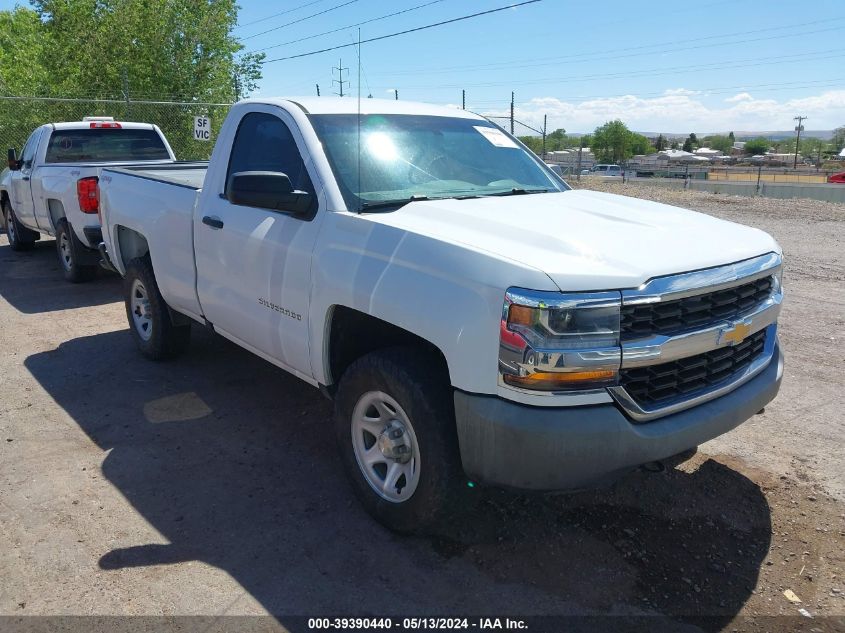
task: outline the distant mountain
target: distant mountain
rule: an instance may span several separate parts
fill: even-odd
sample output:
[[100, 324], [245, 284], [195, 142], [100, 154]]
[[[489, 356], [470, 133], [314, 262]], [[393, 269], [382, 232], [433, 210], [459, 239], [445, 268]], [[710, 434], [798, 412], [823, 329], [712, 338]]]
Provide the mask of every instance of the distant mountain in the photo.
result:
[[[774, 141], [795, 138], [795, 130], [783, 131], [748, 131], [734, 130], [734, 135], [737, 141], [748, 140], [753, 138], [762, 137]], [[811, 137], [829, 140], [833, 137], [833, 130], [803, 130], [802, 137]], [[730, 131], [714, 132], [700, 132], [696, 131], [696, 137], [701, 138], [706, 136], [719, 135], [727, 136]], [[682, 134], [662, 132], [664, 138], [671, 139], [684, 139], [688, 137], [689, 133]], [[650, 138], [659, 136], [660, 132], [646, 132], [638, 131], [636, 132]]]

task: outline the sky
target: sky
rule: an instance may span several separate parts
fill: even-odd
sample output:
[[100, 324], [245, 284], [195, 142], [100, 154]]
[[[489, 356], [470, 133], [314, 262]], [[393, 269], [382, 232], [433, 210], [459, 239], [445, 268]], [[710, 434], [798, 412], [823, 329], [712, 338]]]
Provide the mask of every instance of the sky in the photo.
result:
[[[490, 115], [508, 115], [512, 90], [515, 94], [515, 118], [539, 129], [548, 116], [548, 130], [589, 131], [609, 120], [620, 118], [632, 129], [644, 132], [690, 133], [791, 130], [797, 115], [807, 116], [806, 130], [828, 130], [845, 124], [845, 20], [841, 0], [818, 0], [797, 4], [780, 0], [693, 0], [686, 2], [540, 0], [534, 3], [362, 45], [360, 90], [365, 97], [394, 98], [439, 103], [460, 107], [464, 88], [467, 109]], [[344, 94], [358, 94], [358, 60], [355, 46], [293, 59], [279, 59], [357, 41], [359, 22], [361, 41], [520, 2], [515, 0], [295, 0], [281, 2], [242, 0], [236, 34], [246, 51], [265, 50], [267, 60], [256, 96], [315, 95], [317, 83], [325, 96], [339, 91], [337, 67], [343, 66]], [[16, 3], [0, 0], [0, 9]], [[530, 132], [519, 125], [516, 133]]]

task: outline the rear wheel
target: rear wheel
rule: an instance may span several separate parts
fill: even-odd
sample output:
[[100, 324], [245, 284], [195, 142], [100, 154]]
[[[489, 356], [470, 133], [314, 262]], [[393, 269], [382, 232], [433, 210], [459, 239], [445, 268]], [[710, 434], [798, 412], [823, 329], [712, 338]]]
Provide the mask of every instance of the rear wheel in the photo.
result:
[[432, 531], [452, 510], [461, 479], [460, 461], [455, 427], [453, 397], [446, 370], [436, 357], [414, 348], [392, 348], [371, 353], [354, 362], [342, 376], [335, 403], [335, 429], [341, 455], [358, 497], [369, 513], [388, 528], [403, 533], [424, 533]]
[[131, 260], [128, 264], [124, 281], [126, 312], [130, 330], [141, 352], [151, 360], [160, 360], [172, 358], [184, 352], [190, 342], [190, 323], [175, 325], [169, 309], [158, 288], [150, 261], [146, 257]]
[[32, 248], [38, 236], [38, 234], [20, 225], [10, 205], [4, 201], [2, 207], [4, 222], [6, 228], [7, 238], [11, 249], [15, 251], [20, 251]]
[[87, 265], [81, 265], [78, 260], [79, 250], [84, 247], [76, 237], [66, 219], [62, 219], [58, 223], [56, 229], [56, 243], [59, 262], [66, 280], [76, 284], [93, 279], [97, 273], [97, 266]]

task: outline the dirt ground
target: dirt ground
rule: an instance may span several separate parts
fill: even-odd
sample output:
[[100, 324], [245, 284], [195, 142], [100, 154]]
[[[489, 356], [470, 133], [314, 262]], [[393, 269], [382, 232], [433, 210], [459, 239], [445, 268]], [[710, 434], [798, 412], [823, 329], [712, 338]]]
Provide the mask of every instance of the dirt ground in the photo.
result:
[[[648, 630], [735, 631], [845, 630], [845, 354], [845, 205], [727, 197], [634, 185], [591, 183], [593, 187], [676, 204], [768, 230], [785, 248], [787, 297], [780, 329], [788, 364], [781, 394], [764, 412], [727, 435], [702, 446], [693, 458], [659, 472], [635, 472], [609, 489], [563, 496], [519, 495], [473, 488], [470, 502], [448, 532], [433, 538], [399, 538], [372, 522], [354, 500], [336, 455], [328, 419], [331, 404], [305, 384], [198, 327], [189, 354], [168, 364], [143, 361], [127, 333], [119, 278], [105, 274], [91, 283], [74, 286], [61, 281], [52, 240], [27, 253], [15, 253], [0, 239], [0, 616], [51, 615], [274, 615], [278, 629], [307, 630], [297, 616], [504, 615], [617, 616], [608, 620], [541, 621], [528, 630], [622, 630], [638, 616], [647, 616]], [[783, 592], [789, 588], [802, 602], [791, 602]]]

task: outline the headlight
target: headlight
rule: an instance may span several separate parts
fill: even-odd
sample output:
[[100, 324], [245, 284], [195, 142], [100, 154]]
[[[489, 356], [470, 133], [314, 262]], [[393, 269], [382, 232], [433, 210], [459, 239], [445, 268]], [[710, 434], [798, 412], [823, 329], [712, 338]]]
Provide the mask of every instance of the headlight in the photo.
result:
[[499, 371], [502, 382], [507, 386], [535, 391], [560, 392], [595, 389], [616, 384], [621, 360], [620, 337], [620, 316], [621, 296], [618, 292], [584, 293], [569, 294], [511, 289], [506, 293], [500, 329]]

